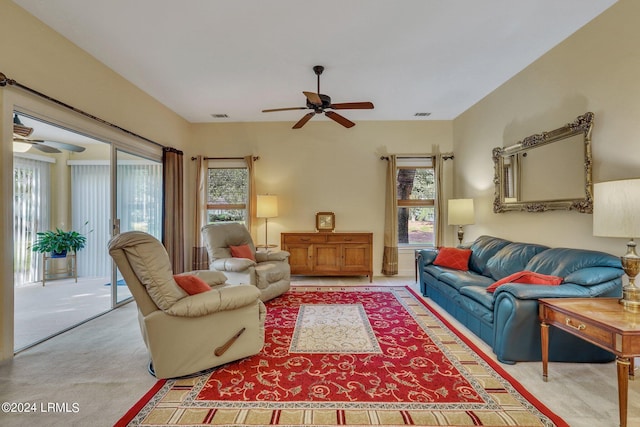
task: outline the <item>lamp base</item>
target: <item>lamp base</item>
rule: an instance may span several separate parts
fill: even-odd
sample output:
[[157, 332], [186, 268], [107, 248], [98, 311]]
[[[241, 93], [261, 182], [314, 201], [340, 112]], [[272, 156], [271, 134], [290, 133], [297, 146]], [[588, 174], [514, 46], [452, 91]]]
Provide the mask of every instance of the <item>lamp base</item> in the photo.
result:
[[463, 241], [464, 235], [463, 227], [460, 224], [458, 227], [457, 235], [459, 242], [460, 246], [461, 245]]
[[640, 312], [640, 288], [635, 286], [635, 278], [640, 271], [640, 258], [635, 251], [636, 243], [631, 239], [627, 244], [627, 253], [623, 256], [621, 258], [622, 267], [629, 279], [629, 284], [623, 288], [623, 297], [619, 302], [624, 306], [625, 310], [636, 313]]

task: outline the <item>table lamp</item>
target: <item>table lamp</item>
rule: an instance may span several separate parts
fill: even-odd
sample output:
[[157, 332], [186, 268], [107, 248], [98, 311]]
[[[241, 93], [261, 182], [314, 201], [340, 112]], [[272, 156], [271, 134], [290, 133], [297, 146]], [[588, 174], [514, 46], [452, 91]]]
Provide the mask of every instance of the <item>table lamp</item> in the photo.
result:
[[268, 249], [268, 219], [273, 218], [278, 216], [278, 211], [277, 196], [273, 195], [257, 195], [257, 201], [256, 218], [265, 218], [265, 242], [264, 247]]
[[462, 225], [467, 225], [474, 224], [474, 204], [473, 199], [448, 199], [448, 225], [457, 225], [458, 227], [457, 235], [460, 244], [462, 244], [464, 233]]
[[623, 288], [623, 296], [620, 302], [628, 311], [640, 312], [640, 290], [635, 284], [635, 278], [640, 270], [640, 258], [636, 252], [634, 238], [640, 236], [640, 179], [628, 179], [598, 183], [594, 184], [593, 229], [593, 236], [610, 237], [622, 237], [630, 239], [627, 244], [627, 253], [621, 257], [622, 267], [629, 279], [628, 285]]

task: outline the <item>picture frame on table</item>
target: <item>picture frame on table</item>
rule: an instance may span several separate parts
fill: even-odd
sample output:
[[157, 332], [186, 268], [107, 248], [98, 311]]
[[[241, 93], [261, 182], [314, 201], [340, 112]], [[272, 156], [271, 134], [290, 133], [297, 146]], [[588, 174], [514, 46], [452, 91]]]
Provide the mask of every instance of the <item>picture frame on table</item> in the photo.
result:
[[316, 231], [321, 232], [333, 232], [335, 229], [335, 214], [332, 212], [316, 212]]

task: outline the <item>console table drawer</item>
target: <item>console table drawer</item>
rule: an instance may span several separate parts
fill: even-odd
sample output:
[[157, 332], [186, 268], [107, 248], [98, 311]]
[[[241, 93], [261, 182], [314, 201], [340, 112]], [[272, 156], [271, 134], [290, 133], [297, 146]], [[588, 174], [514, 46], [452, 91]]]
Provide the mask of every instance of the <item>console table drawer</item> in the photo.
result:
[[320, 234], [316, 234], [294, 235], [289, 234], [287, 235], [283, 235], [283, 239], [284, 243], [294, 244], [297, 243], [324, 243], [327, 241], [325, 235]]
[[370, 243], [371, 234], [345, 234], [341, 235], [327, 235], [327, 242], [332, 243]]

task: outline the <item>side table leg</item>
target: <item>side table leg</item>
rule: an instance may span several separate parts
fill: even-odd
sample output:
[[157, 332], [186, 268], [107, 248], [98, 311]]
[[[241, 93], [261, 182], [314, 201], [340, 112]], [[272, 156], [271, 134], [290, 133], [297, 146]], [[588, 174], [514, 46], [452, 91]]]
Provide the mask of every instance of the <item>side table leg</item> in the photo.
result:
[[542, 377], [544, 382], [548, 382], [548, 354], [549, 332], [549, 325], [542, 321], [541, 324], [541, 339], [542, 361]]
[[616, 357], [617, 370], [618, 386], [619, 405], [620, 427], [627, 427], [627, 410], [628, 388], [629, 372], [630, 362], [629, 358], [621, 357]]

